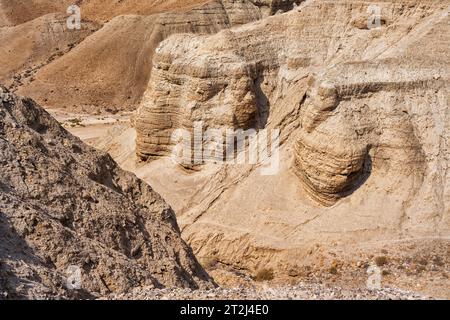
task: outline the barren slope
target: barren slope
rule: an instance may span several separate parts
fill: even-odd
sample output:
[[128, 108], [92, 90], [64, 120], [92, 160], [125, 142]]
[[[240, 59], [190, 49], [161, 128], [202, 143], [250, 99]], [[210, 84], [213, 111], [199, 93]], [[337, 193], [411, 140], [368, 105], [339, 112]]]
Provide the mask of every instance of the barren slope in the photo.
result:
[[0, 17], [6, 17], [0, 20], [0, 27], [7, 26], [15, 26], [35, 19], [50, 13], [65, 13], [69, 5], [73, 4], [73, 1], [67, 0], [0, 0]]
[[[213, 287], [212, 281], [195, 259], [190, 249], [181, 239], [175, 216], [172, 210], [157, 193], [133, 175], [120, 170], [109, 155], [95, 151], [67, 132], [48, 114], [30, 99], [16, 97], [1, 88], [0, 95], [0, 177], [0, 292], [3, 298], [90, 297], [113, 292], [122, 293], [136, 287], [150, 287], [177, 286], [190, 288]], [[82, 270], [82, 291], [71, 291], [66, 289], [67, 269], [71, 265]]]
[[[367, 268], [380, 254], [388, 260], [384, 267], [386, 282], [448, 297], [450, 252], [450, 160], [449, 141], [450, 59], [449, 0], [384, 0], [375, 2], [381, 9], [381, 28], [369, 29], [369, 2], [360, 0], [272, 0], [142, 1], [126, 0], [99, 7], [97, 0], [83, 1], [82, 8], [86, 18], [106, 25], [62, 57], [42, 66], [38, 63], [51, 56], [58, 38], [67, 43], [80, 40], [87, 34], [58, 32], [56, 40], [45, 45], [49, 52], [42, 52], [14, 34], [34, 35], [33, 29], [47, 24], [48, 16], [39, 17], [65, 2], [36, 1], [36, 10], [29, 15], [18, 0], [15, 16], [0, 0], [0, 16], [11, 24], [37, 19], [14, 28], [0, 28], [0, 38], [9, 40], [4, 60], [7, 76], [37, 64], [35, 81], [14, 87], [45, 105], [90, 113], [140, 108], [132, 121], [137, 130], [125, 124], [114, 127], [104, 139], [89, 138], [95, 146], [109, 152], [125, 168], [151, 184], [177, 212], [183, 235], [202, 259], [224, 269], [252, 274], [262, 269], [276, 269], [276, 277], [292, 280], [317, 278], [365, 286]], [[281, 129], [280, 170], [269, 176], [261, 175], [261, 166], [208, 164], [182, 167], [172, 161], [173, 142], [170, 138], [175, 129], [192, 129], [196, 121], [203, 121], [204, 129]], [[92, 126], [75, 130], [93, 137]], [[301, 5], [289, 13], [279, 14], [293, 8], [295, 3]], [[124, 287], [132, 287], [127, 280], [120, 280]], [[213, 275], [228, 278], [219, 271]]]
[[147, 84], [151, 71], [153, 53], [159, 42], [172, 34], [188, 32], [197, 33], [214, 33], [222, 29], [256, 20], [261, 17], [258, 8], [247, 1], [221, 0], [214, 0], [183, 13], [166, 13], [149, 16], [121, 16], [113, 19], [100, 30], [88, 38], [68, 54], [41, 69], [36, 75], [34, 82], [21, 87], [18, 92], [26, 96], [30, 96], [38, 102], [46, 106], [75, 109], [83, 109], [90, 113], [97, 110], [134, 109], [139, 102]]
[[[215, 33], [222, 29], [244, 24], [259, 19], [264, 15], [292, 9], [297, 0], [282, 0], [268, 1], [238, 0], [145, 1], [127, 0], [105, 4], [98, 0], [81, 1], [77, 4], [81, 7], [82, 31], [66, 30], [66, 9], [70, 3], [63, 1], [34, 0], [30, 1], [0, 2], [0, 14], [5, 17], [2, 29], [0, 35], [2, 41], [2, 57], [5, 67], [0, 72], [0, 79], [12, 90], [31, 97], [45, 107], [56, 107], [93, 113], [117, 110], [135, 109], [141, 98], [150, 76], [152, 56], [158, 43], [173, 33]], [[104, 24], [103, 28], [90, 37], [72, 52], [74, 47]]]
[[94, 21], [99, 23], [103, 23], [117, 16], [128, 14], [148, 15], [161, 12], [170, 11], [185, 10], [197, 5], [208, 2], [208, 0], [186, 0], [182, 1], [178, 0], [144, 0], [123, 0], [119, 1], [89, 0], [78, 1], [68, 0], [0, 0], [0, 16], [3, 15], [8, 18], [5, 20], [0, 20], [0, 27], [6, 25], [18, 25], [35, 19], [49, 13], [65, 13], [69, 6], [75, 4], [79, 6], [81, 10], [83, 19]]
[[60, 14], [47, 14], [36, 19], [17, 26], [0, 28], [0, 62], [1, 66], [0, 73], [0, 82], [14, 89], [33, 80], [34, 74], [41, 68], [68, 52], [85, 38], [100, 27], [96, 24], [88, 22], [83, 23], [81, 30], [68, 30], [66, 24], [66, 19], [64, 15]]

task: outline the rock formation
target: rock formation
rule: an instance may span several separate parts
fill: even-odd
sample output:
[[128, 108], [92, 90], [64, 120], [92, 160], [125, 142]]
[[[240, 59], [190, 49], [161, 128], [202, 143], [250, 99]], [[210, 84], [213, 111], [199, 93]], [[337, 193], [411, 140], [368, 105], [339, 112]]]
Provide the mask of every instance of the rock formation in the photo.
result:
[[[142, 108], [137, 112], [136, 123], [138, 132], [137, 149], [138, 154], [142, 159], [171, 154], [171, 135], [176, 128], [183, 128], [192, 131], [195, 121], [203, 121], [212, 128], [219, 128], [226, 126], [237, 129], [245, 129], [254, 127], [257, 116], [258, 104], [254, 79], [258, 70], [257, 66], [249, 65], [231, 52], [218, 55], [211, 52], [203, 52], [198, 46], [202, 44], [196, 36], [179, 35], [166, 42], [159, 47], [154, 60], [153, 75], [149, 87], [142, 100]], [[215, 43], [210, 43], [211, 49], [223, 51], [234, 46], [237, 40], [232, 31], [223, 31]], [[173, 53], [173, 43], [177, 43], [180, 49]], [[187, 48], [198, 48], [193, 50]]]
[[[71, 2], [65, 0], [53, 1], [45, 0], [15, 1], [17, 2], [0, 1], [0, 14], [5, 16], [4, 24], [0, 34], [0, 39], [6, 46], [1, 58], [6, 67], [0, 70], [0, 80], [14, 92], [31, 97], [44, 107], [63, 108], [90, 113], [115, 110], [135, 109], [143, 95], [152, 69], [152, 56], [158, 44], [172, 34], [185, 33], [213, 34], [223, 29], [241, 25], [260, 19], [264, 15], [290, 10], [298, 0], [264, 1], [234, 0], [146, 1], [126, 0], [109, 4], [103, 4], [98, 0], [83, 1], [78, 3], [81, 9], [82, 30], [66, 30], [66, 11]], [[12, 78], [17, 80], [9, 83]]]
[[[0, 93], [0, 177], [0, 294], [2, 298], [91, 297], [114, 292], [122, 293], [136, 287], [163, 287], [210, 288], [214, 285], [211, 279], [197, 262], [190, 249], [181, 238], [174, 213], [159, 195], [132, 174], [122, 171], [108, 155], [95, 151], [67, 132], [48, 114], [30, 99], [18, 97], [1, 88]], [[81, 290], [67, 290], [68, 269], [71, 265], [81, 270]]]
[[[64, 29], [54, 33], [56, 39], [45, 39], [47, 53], [36, 46], [15, 54], [22, 41], [11, 42], [0, 59], [7, 66], [1, 74], [11, 88], [38, 100], [42, 105], [90, 112], [138, 109], [131, 122], [114, 126], [104, 138], [89, 137], [89, 142], [111, 154], [122, 166], [150, 184], [175, 211], [182, 235], [205, 265], [219, 265], [216, 279], [227, 278], [227, 269], [248, 275], [272, 269], [275, 277], [286, 279], [329, 279], [352, 282], [358, 276], [359, 286], [367, 280], [367, 266], [381, 252], [389, 262], [383, 279], [397, 285], [402, 278], [413, 287], [439, 287], [448, 296], [450, 252], [449, 115], [450, 63], [449, 0], [385, 0], [374, 3], [361, 0], [234, 0], [150, 1], [124, 0], [96, 11], [99, 0], [80, 2], [86, 19], [83, 29], [68, 35]], [[10, 110], [3, 117], [22, 135], [20, 144], [6, 124], [3, 136], [6, 155], [19, 160], [3, 162], [5, 179], [0, 182], [3, 235], [10, 240], [0, 242], [0, 255], [8, 257], [0, 266], [0, 272], [15, 277], [0, 277], [24, 284], [31, 280], [34, 289], [19, 286], [17, 295], [42, 296], [46, 291], [72, 294], [47, 283], [60, 283], [68, 265], [82, 265], [88, 294], [128, 291], [132, 287], [175, 285], [187, 287], [207, 287], [212, 284], [179, 238], [172, 212], [153, 191], [134, 178], [118, 169], [109, 157], [93, 152], [56, 126], [49, 129], [39, 121], [28, 121], [29, 131]], [[197, 166], [178, 166], [169, 156], [176, 150], [173, 135], [179, 128], [191, 135], [200, 121], [203, 130], [246, 130], [260, 137], [264, 131], [280, 130], [279, 165], [271, 175], [261, 175], [262, 164], [215, 163], [202, 160]], [[17, 30], [32, 35], [32, 28], [49, 25], [52, 12], [66, 1], [33, 0], [39, 13], [22, 11], [24, 1], [17, 1], [19, 10], [12, 14], [10, 3], [0, 0], [0, 18], [6, 16], [0, 35], [0, 39], [12, 39]], [[186, 145], [190, 152], [204, 154], [218, 146], [227, 151], [238, 145], [234, 140], [217, 142], [203, 141], [200, 146]], [[160, 270], [149, 257], [153, 251], [167, 263]], [[6, 98], [21, 108], [30, 108], [31, 101]], [[56, 49], [59, 56], [47, 64], [46, 60]], [[57, 40], [71, 48], [57, 51]], [[147, 223], [148, 212], [161, 218]], [[25, 220], [23, 212], [32, 212], [33, 221]], [[23, 243], [18, 254], [10, 243]], [[36, 111], [46, 124], [47, 113]], [[257, 149], [267, 151], [270, 146], [258, 145]], [[0, 281], [0, 289], [13, 286]], [[53, 171], [44, 173], [51, 162]], [[68, 251], [52, 250], [64, 246]], [[11, 141], [20, 147], [10, 147]]]
[[[175, 35], [163, 42], [157, 49], [151, 79], [136, 117], [137, 155], [142, 159], [157, 159], [142, 176], [164, 169], [164, 176], [173, 176], [174, 184], [158, 183], [162, 176], [154, 176], [156, 187], [176, 209], [186, 238], [198, 254], [205, 255], [213, 251], [225, 263], [252, 270], [266, 264], [278, 269], [297, 268], [308, 261], [308, 252], [315, 252], [317, 243], [340, 243], [342, 248], [355, 244], [433, 237], [446, 240], [450, 234], [449, 141], [450, 54], [449, 1], [384, 1], [377, 4], [381, 11], [379, 28], [370, 25], [376, 19], [365, 1], [321, 1], [305, 1], [293, 11], [211, 35]], [[164, 159], [172, 150], [171, 134], [178, 128], [190, 129], [199, 119], [208, 127], [281, 129], [282, 153], [280, 172], [272, 177], [261, 177], [254, 168], [226, 165], [213, 169], [208, 166], [196, 173], [181, 173], [167, 164]], [[186, 187], [193, 180], [200, 187], [189, 194]]]
[[304, 1], [305, 0], [250, 0], [253, 4], [259, 7], [263, 15], [266, 16], [273, 15], [279, 13], [286, 12], [293, 9], [294, 8]]

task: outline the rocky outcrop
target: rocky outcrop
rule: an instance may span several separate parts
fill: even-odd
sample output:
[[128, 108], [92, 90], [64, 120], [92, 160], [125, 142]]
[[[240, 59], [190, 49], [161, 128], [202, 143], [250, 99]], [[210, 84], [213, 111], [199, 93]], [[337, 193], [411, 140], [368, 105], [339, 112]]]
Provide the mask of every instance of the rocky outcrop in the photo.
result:
[[[151, 82], [142, 100], [142, 105], [136, 116], [136, 127], [138, 132], [137, 149], [138, 155], [143, 159], [152, 158], [170, 154], [172, 149], [171, 138], [173, 131], [178, 128], [183, 128], [192, 132], [195, 121], [201, 121], [205, 123], [205, 129], [227, 127], [237, 129], [253, 128], [257, 119], [258, 105], [254, 80], [257, 75], [258, 69], [256, 65], [250, 66], [233, 53], [217, 55], [210, 51], [204, 52], [200, 47], [204, 39], [193, 36], [179, 35], [159, 47], [155, 56]], [[232, 31], [222, 31], [216, 42], [208, 44], [219, 50], [232, 47], [236, 40]], [[175, 41], [182, 49], [174, 53], [171, 41]], [[198, 50], [186, 50], [192, 46]], [[193, 63], [186, 63], [186, 61], [197, 61]]]
[[[399, 30], [373, 31], [372, 35], [362, 34], [356, 30], [350, 31], [351, 43], [362, 42], [375, 52], [366, 51], [366, 57], [359, 52], [351, 52], [350, 48], [334, 39], [325, 44], [321, 39], [301, 38], [302, 33], [309, 34], [316, 31], [317, 25], [302, 24], [303, 20], [316, 21], [324, 10], [318, 10], [317, 4], [312, 4], [303, 10], [289, 15], [290, 22], [280, 23], [281, 19], [273, 19], [264, 23], [229, 31], [224, 31], [212, 37], [184, 36], [173, 37], [158, 48], [155, 58], [153, 75], [137, 116], [137, 154], [143, 158], [167, 155], [171, 149], [171, 135], [176, 127], [192, 128], [195, 121], [204, 121], [205, 125], [215, 128], [223, 126], [236, 129], [273, 127], [271, 120], [276, 118], [284, 90], [296, 82], [295, 76], [310, 76], [309, 87], [301, 107], [295, 166], [302, 180], [312, 196], [330, 204], [352, 191], [370, 171], [369, 151], [381, 145], [404, 145], [408, 151], [405, 157], [410, 159], [412, 164], [419, 165], [423, 159], [421, 148], [406, 108], [402, 114], [388, 109], [396, 109], [393, 105], [380, 107], [371, 111], [363, 110], [367, 118], [348, 121], [342, 107], [348, 99], [355, 103], [361, 99], [368, 99], [365, 95], [397, 91], [401, 97], [415, 90], [424, 90], [419, 96], [429, 91], [445, 92], [449, 70], [441, 64], [439, 56], [428, 62], [409, 57], [403, 63], [384, 52], [385, 58], [371, 58], [385, 49], [374, 36], [388, 40], [400, 38]], [[434, 27], [443, 27], [446, 21], [434, 15], [445, 14], [446, 7], [431, 0], [428, 7], [422, 9], [423, 18], [417, 16], [419, 26], [429, 24], [429, 20], [435, 17]], [[357, 2], [352, 6], [341, 3], [334, 5], [326, 1], [327, 9], [351, 20], [353, 15], [363, 14], [367, 5]], [[375, 131], [382, 132], [384, 136], [395, 136], [397, 142], [388, 139], [384, 142], [368, 136]], [[400, 10], [396, 21], [397, 29], [406, 28], [406, 14]], [[390, 132], [392, 118], [401, 123], [393, 130], [399, 130], [402, 134]], [[319, 73], [312, 70], [313, 60], [323, 68]], [[344, 30], [349, 20], [332, 26]], [[439, 101], [436, 107], [443, 110], [445, 101]], [[277, 36], [285, 28], [285, 37]], [[337, 51], [332, 55], [328, 54], [335, 47]], [[383, 113], [382, 120], [374, 119]], [[263, 34], [262, 28], [272, 32]], [[360, 62], [345, 63], [361, 59], [365, 59]], [[296, 42], [290, 36], [300, 37]], [[338, 32], [327, 34], [331, 38]], [[309, 41], [309, 47], [305, 47], [305, 41]]]
[[[53, 1], [43, 0], [21, 1], [12, 2], [0, 2], [0, 15], [4, 14], [8, 19], [7, 27], [0, 31], [0, 40], [7, 44], [0, 60], [5, 67], [0, 72], [0, 80], [14, 92], [31, 97], [41, 105], [52, 108], [65, 108], [70, 110], [91, 113], [129, 109], [134, 110], [139, 103], [148, 83], [152, 68], [152, 56], [159, 43], [171, 35], [180, 33], [213, 34], [221, 30], [259, 20], [262, 16], [292, 9], [300, 1], [284, 0], [271, 1], [227, 0], [198, 0], [142, 1], [126, 0], [106, 5], [97, 0], [84, 1], [77, 4], [81, 7], [82, 30], [66, 30], [66, 11], [71, 2], [64, 0]], [[35, 41], [27, 41], [30, 36]]]
[[16, 26], [31, 21], [47, 14], [56, 13], [64, 14], [67, 9], [74, 2], [70, 0], [18, 0], [14, 1], [4, 0], [0, 0], [0, 17], [4, 17], [4, 19], [0, 19], [0, 27], [9, 26]]
[[[334, 69], [324, 76], [326, 80], [308, 92], [300, 113], [301, 124], [296, 143], [294, 168], [304, 184], [308, 193], [321, 204], [330, 205], [354, 192], [369, 177], [373, 170], [383, 170], [388, 167], [399, 175], [409, 176], [420, 184], [427, 173], [427, 156], [436, 152], [444, 152], [445, 148], [438, 142], [443, 132], [439, 128], [442, 120], [435, 119], [434, 127], [438, 130], [433, 139], [441, 147], [429, 148], [427, 140], [429, 135], [421, 124], [430, 121], [430, 110], [445, 110], [447, 101], [441, 98], [448, 94], [448, 81], [450, 73], [439, 65], [433, 66], [400, 64], [397, 60], [368, 63], [345, 64]], [[442, 159], [436, 158], [432, 160], [428, 157], [428, 165], [435, 167]], [[438, 175], [445, 176], [445, 171], [441, 171]], [[409, 74], [408, 70], [415, 70], [414, 74]], [[422, 110], [417, 110], [418, 106], [424, 106]]]
[[[191, 250], [181, 238], [174, 212], [153, 189], [129, 173], [122, 171], [108, 155], [95, 151], [67, 132], [48, 114], [30, 99], [17, 97], [1, 88], [0, 93], [0, 143], [1, 147], [0, 176], [0, 292], [2, 298], [91, 297], [109, 293], [124, 293], [136, 287], [164, 287], [207, 288], [215, 285], [196, 260]], [[80, 268], [80, 290], [67, 290], [70, 268]]]
[[[253, 270], [268, 264], [277, 270], [293, 268], [312, 259], [313, 252], [320, 254], [317, 243], [339, 245], [343, 249], [351, 243], [374, 243], [433, 237], [446, 240], [450, 233], [448, 123], [450, 70], [448, 1], [384, 1], [379, 4], [381, 12], [381, 28], [371, 28], [368, 23], [373, 17], [366, 1], [323, 1], [306, 1], [290, 12], [209, 36], [172, 36], [158, 47], [151, 79], [136, 117], [137, 155], [143, 159], [160, 159], [151, 163], [152, 173], [166, 169], [156, 181], [172, 174], [176, 183], [157, 185], [158, 190], [176, 206], [184, 236], [200, 256], [213, 252], [225, 264]], [[165, 158], [173, 149], [171, 134], [178, 128], [190, 128], [200, 119], [206, 127], [281, 129], [281, 170], [271, 177], [261, 177], [256, 169], [231, 165], [209, 166], [187, 176], [167, 165]], [[189, 195], [187, 184], [193, 181], [200, 186]], [[172, 188], [184, 196], [173, 195]]]
[[252, 3], [259, 7], [261, 11], [264, 16], [273, 15], [273, 14], [286, 12], [291, 10], [297, 6], [305, 0], [250, 0]]

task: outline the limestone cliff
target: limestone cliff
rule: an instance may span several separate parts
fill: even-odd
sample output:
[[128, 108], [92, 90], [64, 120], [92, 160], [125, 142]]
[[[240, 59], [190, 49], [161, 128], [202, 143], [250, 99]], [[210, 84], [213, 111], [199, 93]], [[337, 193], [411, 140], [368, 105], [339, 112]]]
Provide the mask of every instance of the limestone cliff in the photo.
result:
[[[281, 168], [277, 175], [262, 178], [254, 166], [246, 167], [227, 165], [212, 167], [207, 165], [197, 173], [181, 173], [178, 169], [154, 162], [154, 172], [165, 167], [164, 175], [174, 175], [174, 184], [158, 183], [162, 176], [153, 178], [157, 187], [176, 208], [186, 237], [200, 255], [215, 250], [224, 263], [251, 269], [267, 264], [287, 269], [307, 261], [307, 251], [315, 252], [315, 243], [340, 243], [342, 248], [354, 244], [429, 238], [447, 239], [450, 235], [449, 140], [450, 54], [449, 1], [384, 1], [377, 4], [381, 10], [380, 27], [372, 28], [370, 24], [374, 18], [366, 1], [321, 1], [305, 1], [292, 11], [211, 35], [175, 35], [163, 42], [157, 49], [151, 78], [136, 118], [137, 140], [137, 155], [143, 159], [164, 159], [173, 148], [170, 136], [176, 128], [192, 128], [195, 121], [203, 121], [206, 127], [281, 129]], [[190, 194], [185, 187], [192, 180], [200, 187]]]

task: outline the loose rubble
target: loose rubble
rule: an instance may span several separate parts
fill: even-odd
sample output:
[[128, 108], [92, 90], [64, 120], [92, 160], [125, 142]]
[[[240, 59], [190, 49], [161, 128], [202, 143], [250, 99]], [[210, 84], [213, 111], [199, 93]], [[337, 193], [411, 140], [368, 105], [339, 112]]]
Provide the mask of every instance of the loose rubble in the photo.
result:
[[373, 291], [366, 289], [344, 289], [336, 287], [329, 287], [319, 284], [305, 284], [293, 286], [272, 287], [268, 285], [264, 285], [253, 288], [219, 288], [211, 290], [169, 289], [137, 289], [127, 294], [106, 296], [107, 299], [124, 300], [422, 300], [431, 298], [415, 293], [393, 288], [385, 288]]

